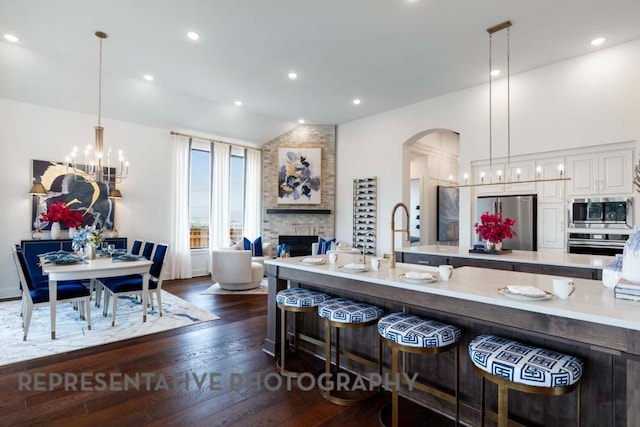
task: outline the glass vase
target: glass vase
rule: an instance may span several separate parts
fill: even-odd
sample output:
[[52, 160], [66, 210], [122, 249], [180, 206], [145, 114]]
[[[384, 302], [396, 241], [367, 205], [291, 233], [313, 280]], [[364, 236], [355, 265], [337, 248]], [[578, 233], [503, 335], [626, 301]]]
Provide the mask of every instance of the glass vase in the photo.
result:
[[640, 227], [636, 226], [633, 233], [629, 238], [625, 244], [623, 254], [622, 274], [622, 278], [627, 281], [634, 284], [640, 284]]

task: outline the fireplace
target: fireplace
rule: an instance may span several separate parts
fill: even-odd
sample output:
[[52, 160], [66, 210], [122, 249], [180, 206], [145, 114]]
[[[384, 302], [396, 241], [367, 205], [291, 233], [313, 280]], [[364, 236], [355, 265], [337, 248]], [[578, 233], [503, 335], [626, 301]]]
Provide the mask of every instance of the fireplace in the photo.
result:
[[311, 255], [311, 247], [313, 243], [318, 242], [318, 236], [304, 235], [279, 235], [279, 244], [285, 244], [289, 245], [290, 249], [290, 256], [294, 257], [299, 256]]

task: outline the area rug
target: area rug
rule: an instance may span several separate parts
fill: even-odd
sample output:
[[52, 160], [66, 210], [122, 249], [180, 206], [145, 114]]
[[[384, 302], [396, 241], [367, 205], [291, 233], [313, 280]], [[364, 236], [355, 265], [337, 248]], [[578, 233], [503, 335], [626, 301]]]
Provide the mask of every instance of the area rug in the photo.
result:
[[20, 315], [21, 304], [20, 300], [0, 302], [0, 366], [13, 363], [104, 344], [218, 319], [220, 318], [186, 301], [162, 290], [163, 316], [158, 315], [156, 305], [154, 310], [148, 310], [146, 322], [142, 323], [142, 310], [140, 301], [130, 296], [121, 296], [119, 300], [115, 326], [111, 327], [111, 306], [108, 317], [103, 317], [101, 308], [91, 307], [92, 330], [88, 330], [86, 321], [79, 319], [78, 311], [74, 310], [70, 303], [58, 304], [56, 319], [56, 340], [50, 340], [50, 308], [42, 306], [34, 308], [27, 341], [23, 341], [22, 319]]
[[241, 291], [233, 291], [225, 290], [221, 289], [218, 283], [216, 283], [210, 287], [199, 293], [204, 295], [207, 294], [235, 294], [239, 295], [246, 294], [268, 294], [268, 279], [264, 278], [261, 283], [259, 287], [253, 289]]

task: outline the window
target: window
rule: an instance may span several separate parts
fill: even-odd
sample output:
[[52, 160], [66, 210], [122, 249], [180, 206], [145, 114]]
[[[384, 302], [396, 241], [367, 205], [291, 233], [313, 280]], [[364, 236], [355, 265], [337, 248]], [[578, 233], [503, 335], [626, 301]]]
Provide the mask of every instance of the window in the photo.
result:
[[[192, 249], [201, 248], [207, 248], [209, 244], [211, 189], [211, 155], [208, 149], [199, 146], [191, 149], [190, 192], [190, 245]], [[244, 149], [232, 147], [229, 168], [229, 177], [230, 193], [229, 198], [230, 240], [237, 241], [243, 237], [245, 168]]]
[[230, 238], [233, 242], [240, 240], [243, 236], [244, 204], [244, 150], [235, 150], [235, 146], [231, 154], [230, 166]]
[[208, 248], [209, 240], [210, 196], [210, 152], [205, 150], [197, 149], [191, 149], [190, 190], [190, 245], [192, 249], [197, 248]]

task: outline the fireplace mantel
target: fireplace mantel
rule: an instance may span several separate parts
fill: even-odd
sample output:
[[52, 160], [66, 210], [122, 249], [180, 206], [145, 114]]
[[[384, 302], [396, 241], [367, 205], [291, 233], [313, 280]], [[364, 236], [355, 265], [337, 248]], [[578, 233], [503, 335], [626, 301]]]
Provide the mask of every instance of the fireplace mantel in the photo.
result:
[[266, 214], [331, 214], [331, 210], [327, 209], [305, 209], [295, 208], [291, 209], [281, 208], [272, 208], [266, 210]]

